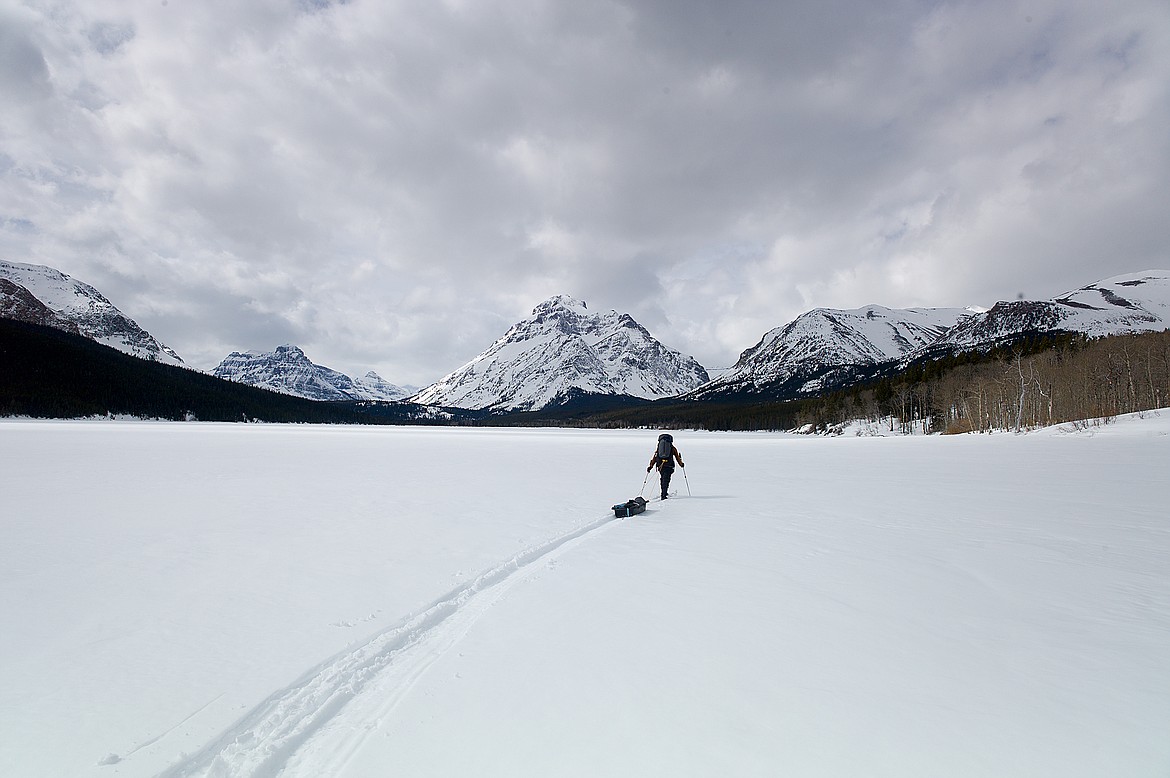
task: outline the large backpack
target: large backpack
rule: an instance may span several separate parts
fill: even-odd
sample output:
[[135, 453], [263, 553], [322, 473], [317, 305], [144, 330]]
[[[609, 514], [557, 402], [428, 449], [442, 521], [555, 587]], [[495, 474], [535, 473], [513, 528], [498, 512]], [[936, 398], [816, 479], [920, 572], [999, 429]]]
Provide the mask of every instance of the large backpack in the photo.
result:
[[663, 433], [658, 437], [658, 446], [656, 454], [656, 458], [660, 461], [669, 462], [672, 456], [673, 438], [671, 434]]

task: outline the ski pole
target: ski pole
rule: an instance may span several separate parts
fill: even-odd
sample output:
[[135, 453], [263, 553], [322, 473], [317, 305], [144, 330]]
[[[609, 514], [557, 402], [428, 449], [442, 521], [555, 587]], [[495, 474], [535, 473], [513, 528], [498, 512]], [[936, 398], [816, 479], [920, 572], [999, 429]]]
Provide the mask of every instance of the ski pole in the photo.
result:
[[643, 496], [644, 490], [649, 478], [650, 470], [647, 470], [647, 474], [644, 480], [643, 485], [640, 491], [640, 496]]
[[691, 496], [691, 491], [689, 485], [689, 480], [686, 475], [685, 466], [681, 468], [684, 476], [684, 481], [686, 484], [688, 491], [688, 496]]

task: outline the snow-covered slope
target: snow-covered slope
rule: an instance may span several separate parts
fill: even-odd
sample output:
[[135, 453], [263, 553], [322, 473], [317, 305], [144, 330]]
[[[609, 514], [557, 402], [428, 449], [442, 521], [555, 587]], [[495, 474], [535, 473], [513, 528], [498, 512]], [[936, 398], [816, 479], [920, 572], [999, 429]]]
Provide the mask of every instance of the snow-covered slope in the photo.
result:
[[1093, 337], [1151, 331], [1160, 331], [1170, 327], [1170, 273], [1162, 270], [1150, 270], [1110, 278], [1058, 296], [1050, 300], [1000, 302], [986, 312], [966, 319], [932, 345], [935, 349], [962, 350], [994, 344], [1026, 332], [1068, 331], [1082, 333]]
[[6, 278], [0, 277], [0, 318], [5, 318], [48, 326], [76, 334], [81, 334], [77, 324], [49, 308], [26, 288]]
[[730, 392], [750, 392], [781, 387], [794, 394], [814, 392], [858, 366], [871, 366], [897, 359], [935, 341], [972, 312], [964, 309], [942, 308], [891, 309], [876, 305], [851, 310], [815, 309], [765, 334], [759, 343], [743, 352], [735, 365], [728, 373], [698, 390], [692, 396], [703, 397]]
[[330, 401], [380, 400], [400, 400], [407, 396], [409, 392], [386, 381], [372, 371], [357, 381], [338, 371], [313, 363], [299, 347], [285, 344], [270, 352], [231, 352], [213, 371], [214, 375], [223, 379], [247, 384], [313, 400]]
[[480, 356], [417, 394], [412, 400], [425, 404], [474, 409], [537, 410], [576, 394], [623, 395], [651, 399], [678, 395], [708, 381], [708, 374], [696, 360], [664, 347], [628, 314], [608, 313], [591, 314], [584, 303], [567, 296], [555, 296], [537, 306], [530, 317], [515, 324]]
[[141, 358], [172, 364], [184, 364], [179, 356], [126, 316], [93, 287], [47, 266], [22, 264], [0, 261], [0, 316], [47, 325], [75, 333]]

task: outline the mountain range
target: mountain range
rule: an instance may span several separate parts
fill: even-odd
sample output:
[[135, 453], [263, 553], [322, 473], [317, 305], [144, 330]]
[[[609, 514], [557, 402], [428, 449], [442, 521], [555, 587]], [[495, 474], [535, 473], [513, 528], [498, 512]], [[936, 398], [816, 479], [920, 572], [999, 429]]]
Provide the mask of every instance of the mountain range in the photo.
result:
[[[271, 352], [232, 352], [212, 371], [216, 377], [309, 399], [342, 402], [378, 400], [501, 413], [557, 408], [582, 398], [711, 400], [741, 398], [782, 399], [814, 395], [910, 364], [972, 350], [986, 350], [1032, 334], [1067, 332], [1096, 336], [1163, 330], [1170, 327], [1170, 273], [1160, 269], [1112, 277], [1044, 300], [1001, 301], [988, 310], [949, 308], [890, 309], [876, 304], [850, 310], [817, 308], [769, 332], [742, 353], [734, 366], [713, 380], [698, 362], [663, 345], [628, 314], [611, 311], [593, 314], [585, 303], [563, 294], [544, 301], [477, 357], [421, 391], [394, 385], [372, 372], [356, 379], [312, 362], [298, 346], [284, 345]], [[136, 357], [181, 366], [182, 358], [123, 314], [96, 289], [49, 267], [0, 261], [0, 316], [78, 334]]]
[[1159, 269], [1108, 278], [1047, 300], [1000, 302], [988, 310], [942, 308], [932, 309], [890, 309], [875, 305], [849, 310], [819, 308], [765, 334], [758, 344], [744, 351], [729, 372], [683, 396], [688, 399], [764, 396], [775, 400], [810, 395], [842, 387], [885, 368], [894, 369], [920, 359], [934, 359], [972, 350], [986, 350], [1034, 333], [1076, 332], [1093, 337], [1160, 330], [1170, 328], [1170, 273]]

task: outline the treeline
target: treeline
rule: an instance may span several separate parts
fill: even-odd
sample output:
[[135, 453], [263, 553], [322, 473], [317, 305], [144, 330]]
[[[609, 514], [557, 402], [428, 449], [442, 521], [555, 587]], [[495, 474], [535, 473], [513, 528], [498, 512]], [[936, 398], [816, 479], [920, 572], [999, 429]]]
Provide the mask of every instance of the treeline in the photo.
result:
[[494, 421], [506, 424], [548, 426], [552, 424], [569, 427], [612, 428], [700, 429], [714, 431], [788, 430], [796, 426], [799, 412], [809, 400], [761, 400], [746, 399], [681, 401], [676, 399], [630, 402], [624, 407], [613, 408], [603, 412], [571, 415], [559, 414], [526, 417], [522, 415], [499, 417]]
[[1037, 335], [986, 353], [971, 353], [913, 364], [897, 375], [827, 395], [801, 407], [796, 426], [821, 431], [859, 419], [887, 426], [902, 433], [1014, 431], [1086, 419], [1106, 419], [1122, 414], [1163, 407], [1170, 398], [1170, 331], [1132, 335], [1120, 335], [1094, 339], [1074, 334]]

